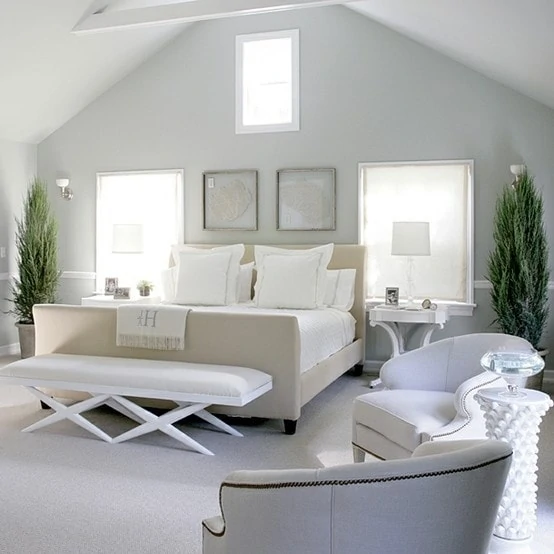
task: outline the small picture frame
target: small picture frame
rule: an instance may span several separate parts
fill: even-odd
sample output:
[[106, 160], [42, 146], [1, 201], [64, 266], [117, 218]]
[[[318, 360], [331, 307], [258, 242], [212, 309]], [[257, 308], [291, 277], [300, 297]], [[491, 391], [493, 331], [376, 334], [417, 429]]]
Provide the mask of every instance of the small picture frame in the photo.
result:
[[204, 230], [216, 231], [221, 230], [254, 231], [258, 229], [258, 170], [224, 170], [222, 171], [207, 171], [203, 173], [203, 195], [204, 199], [203, 216], [203, 226]]
[[117, 287], [115, 290], [114, 295], [114, 299], [130, 299], [130, 287]]
[[116, 277], [106, 277], [105, 280], [104, 294], [107, 295], [114, 295], [116, 288], [117, 290], [118, 284], [118, 278]]
[[386, 287], [385, 292], [385, 305], [389, 307], [398, 307], [399, 303], [399, 287]]

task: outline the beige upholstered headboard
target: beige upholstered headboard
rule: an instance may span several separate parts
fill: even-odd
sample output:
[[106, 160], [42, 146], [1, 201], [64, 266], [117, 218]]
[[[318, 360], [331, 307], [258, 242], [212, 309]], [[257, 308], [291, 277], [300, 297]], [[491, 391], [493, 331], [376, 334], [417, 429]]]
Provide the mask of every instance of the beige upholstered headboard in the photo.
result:
[[[332, 258], [329, 265], [329, 269], [337, 269], [352, 268], [356, 269], [355, 296], [354, 305], [350, 311], [356, 320], [356, 337], [362, 339], [365, 348], [365, 297], [366, 299], [365, 286], [366, 247], [362, 245], [352, 244], [335, 244]], [[241, 263], [248, 263], [254, 260], [254, 245], [245, 244], [245, 253]], [[271, 245], [279, 248], [298, 249], [305, 249], [321, 245], [285, 245], [278, 244]], [[200, 248], [211, 248], [222, 245], [206, 244], [190, 244], [189, 246]], [[171, 256], [170, 256], [170, 266], [175, 265]]]

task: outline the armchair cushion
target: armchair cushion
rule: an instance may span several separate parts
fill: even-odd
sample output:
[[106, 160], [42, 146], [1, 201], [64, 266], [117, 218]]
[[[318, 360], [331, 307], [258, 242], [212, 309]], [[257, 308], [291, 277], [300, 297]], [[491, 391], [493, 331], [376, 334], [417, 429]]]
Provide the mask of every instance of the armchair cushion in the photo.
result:
[[359, 424], [363, 425], [386, 437], [391, 441], [411, 452], [422, 442], [422, 434], [430, 435], [442, 428], [456, 416], [453, 394], [448, 392], [411, 390], [388, 390], [377, 392], [370, 392], [355, 399], [353, 411], [354, 420]]

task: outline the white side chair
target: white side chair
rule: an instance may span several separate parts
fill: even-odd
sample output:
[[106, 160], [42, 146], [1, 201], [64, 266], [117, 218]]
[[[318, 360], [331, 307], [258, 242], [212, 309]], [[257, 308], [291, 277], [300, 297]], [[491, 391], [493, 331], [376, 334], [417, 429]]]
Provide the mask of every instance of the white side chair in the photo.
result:
[[438, 554], [486, 554], [512, 456], [511, 447], [503, 441], [458, 441], [424, 444], [408, 459], [375, 463], [353, 464], [321, 469], [241, 471], [232, 473], [222, 483], [220, 489], [221, 515], [203, 521], [203, 554], [282, 554], [351, 553], [400, 554], [413, 553]]
[[388, 360], [381, 368], [380, 377], [385, 389], [367, 393], [355, 399], [353, 410], [353, 432], [352, 441], [355, 461], [363, 461], [366, 453], [388, 460], [407, 457], [421, 444], [427, 441], [486, 438], [486, 433], [484, 416], [473, 395], [481, 388], [502, 386], [503, 379], [482, 370], [479, 359], [492, 348], [519, 349], [533, 348], [525, 339], [498, 333], [478, 333], [444, 339]]

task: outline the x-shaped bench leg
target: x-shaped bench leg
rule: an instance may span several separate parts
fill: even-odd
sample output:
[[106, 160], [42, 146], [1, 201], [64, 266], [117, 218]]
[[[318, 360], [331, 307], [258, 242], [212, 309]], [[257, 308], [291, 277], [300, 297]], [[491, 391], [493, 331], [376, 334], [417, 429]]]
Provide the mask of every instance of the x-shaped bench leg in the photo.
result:
[[112, 441], [118, 443], [158, 430], [170, 436], [185, 445], [201, 453], [208, 455], [213, 455], [212, 452], [172, 425], [174, 423], [206, 408], [210, 404], [197, 404], [181, 405], [160, 416], [158, 416], [139, 406], [127, 398], [117, 395], [110, 395], [115, 402], [110, 404], [111, 407], [119, 411], [118, 404], [123, 407], [126, 411], [119, 410], [126, 416], [129, 411], [143, 420], [143, 423], [132, 429], [113, 438]]
[[107, 442], [111, 442], [113, 438], [79, 414], [80, 413], [104, 404], [110, 395], [104, 394], [96, 395], [85, 400], [67, 406], [57, 401], [40, 390], [34, 387], [26, 386], [27, 389], [42, 401], [55, 410], [55, 413], [48, 416], [26, 428], [22, 430], [27, 433], [65, 419], [68, 419], [88, 431]]

